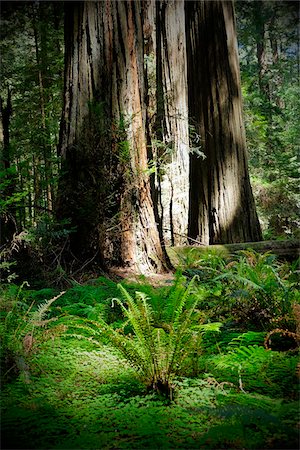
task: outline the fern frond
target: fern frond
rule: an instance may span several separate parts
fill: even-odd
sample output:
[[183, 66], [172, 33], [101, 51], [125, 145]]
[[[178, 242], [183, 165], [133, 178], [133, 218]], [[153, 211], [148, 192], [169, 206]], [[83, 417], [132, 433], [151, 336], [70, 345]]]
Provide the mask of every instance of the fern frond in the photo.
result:
[[[179, 303], [178, 304], [174, 306], [173, 323], [173, 328], [175, 329], [177, 328], [180, 321], [180, 317], [184, 308], [186, 305], [188, 300], [189, 300], [194, 288], [196, 280], [200, 279], [195, 275], [190, 282], [185, 290], [183, 294], [179, 299]], [[191, 306], [190, 311], [190, 316], [193, 312], [198, 302], [198, 299], [196, 298]]]
[[228, 345], [230, 348], [234, 348], [244, 346], [262, 345], [263, 344], [266, 333], [262, 332], [248, 331], [232, 338]]
[[151, 337], [150, 320], [150, 316], [152, 316], [150, 309], [145, 306], [146, 302], [146, 298], [145, 294], [141, 293], [136, 293], [136, 299], [134, 299], [122, 285], [118, 285], [121, 291], [123, 296], [127, 303], [127, 309], [124, 305], [119, 299], [115, 299], [121, 307], [124, 314], [129, 320], [134, 330], [136, 338], [140, 341], [143, 346], [147, 354], [149, 351], [147, 344], [147, 338]]
[[66, 293], [64, 291], [59, 294], [51, 299], [44, 302], [43, 304], [39, 305], [38, 310], [33, 313], [30, 321], [35, 325], [42, 323], [45, 315], [48, 311], [51, 305], [59, 298]]
[[[122, 285], [118, 285], [119, 288], [127, 304], [127, 309], [120, 299], [114, 299], [121, 307], [124, 314], [130, 322], [133, 328], [137, 342], [134, 346], [136, 352], [139, 358], [139, 365], [144, 367], [148, 360], [150, 370], [153, 375], [158, 369], [157, 354], [155, 351], [155, 344], [152, 333], [154, 320], [153, 316], [153, 312], [148, 302], [148, 297], [143, 292], [136, 292], [136, 298], [134, 299]], [[119, 343], [115, 340], [116, 336], [113, 336], [116, 344], [119, 348]], [[128, 343], [125, 344], [128, 348]]]
[[[194, 312], [198, 302], [198, 298], [195, 298], [192, 305], [190, 305], [189, 309], [183, 314], [184, 319], [180, 318], [176, 311], [174, 323], [172, 325], [170, 336], [169, 346], [168, 373], [172, 372], [175, 361], [180, 365], [185, 357], [184, 346], [181, 345], [185, 335], [192, 325], [191, 318]], [[184, 302], [180, 302], [179, 308], [182, 311], [184, 305], [187, 299], [187, 295], [184, 295]], [[191, 283], [186, 291], [190, 293], [190, 287]], [[195, 276], [192, 281], [195, 282]]]

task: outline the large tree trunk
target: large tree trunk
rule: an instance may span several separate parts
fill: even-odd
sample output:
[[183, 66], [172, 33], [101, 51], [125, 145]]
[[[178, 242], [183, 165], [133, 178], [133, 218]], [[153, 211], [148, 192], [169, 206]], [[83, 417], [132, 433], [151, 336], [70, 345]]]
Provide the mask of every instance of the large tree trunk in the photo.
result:
[[189, 195], [189, 136], [187, 79], [185, 23], [184, 14], [184, 0], [163, 0], [156, 3], [156, 48], [157, 52], [156, 63], [157, 88], [156, 95], [157, 103], [156, 134], [160, 144], [156, 150], [156, 155], [158, 167], [158, 174], [157, 183], [159, 187], [161, 209], [160, 213], [164, 237], [167, 244], [177, 245], [187, 243]]
[[61, 183], [58, 205], [58, 216], [70, 217], [77, 230], [73, 240], [73, 248], [79, 256], [98, 252], [103, 263], [131, 266], [141, 272], [164, 270], [164, 260], [153, 210], [147, 166], [147, 141], [145, 127], [143, 38], [140, 2], [120, 1], [66, 3], [66, 25], [65, 107], [62, 120], [60, 149], [64, 160], [64, 176]]
[[232, 1], [186, 1], [188, 65], [189, 111], [201, 143], [201, 149], [205, 155], [205, 159], [195, 155], [191, 155], [190, 199], [189, 236], [206, 244], [256, 241], [261, 238], [261, 234], [248, 174], [245, 137], [242, 116], [242, 106], [238, 57], [233, 8]]
[[147, 105], [148, 123], [151, 140], [151, 158], [155, 169], [153, 179], [153, 198], [156, 208], [156, 218], [163, 241], [167, 244], [177, 245], [187, 243], [189, 194], [189, 139], [188, 104], [186, 61], [186, 44], [184, 14], [184, 0], [164, 0], [157, 2], [153, 0], [145, 0], [144, 5], [144, 35], [146, 59], [145, 69], [147, 84]]

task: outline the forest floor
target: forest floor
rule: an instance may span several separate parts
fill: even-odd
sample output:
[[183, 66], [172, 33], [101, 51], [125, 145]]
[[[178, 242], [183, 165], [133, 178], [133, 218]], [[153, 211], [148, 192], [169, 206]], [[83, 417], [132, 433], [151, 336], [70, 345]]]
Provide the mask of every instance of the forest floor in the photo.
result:
[[[143, 276], [121, 282], [133, 299], [136, 290], [145, 294], [154, 312], [163, 314], [163, 305], [184, 297], [187, 293], [198, 296], [197, 313], [207, 328], [202, 334], [197, 355], [190, 355], [177, 373], [170, 380], [171, 393], [167, 396], [149, 388], [149, 382], [133, 362], [120, 353], [107, 337], [99, 338], [104, 321], [97, 322], [99, 316], [108, 324], [112, 332], [119, 332], [131, 340], [133, 332], [117, 307], [115, 299], [120, 297], [120, 289], [115, 282], [104, 277], [88, 281], [80, 286], [77, 282], [60, 297], [55, 289], [45, 288], [37, 290], [11, 284], [3, 285], [1, 291], [2, 400], [1, 407], [2, 449], [9, 449], [209, 449], [298, 449], [298, 399], [299, 375], [297, 342], [299, 338], [299, 290], [297, 294], [298, 264], [278, 264], [272, 256], [249, 253], [230, 262], [212, 254], [185, 266], [184, 276], [180, 273], [151, 278], [152, 286]], [[161, 362], [168, 349], [160, 342]], [[78, 329], [71, 327], [74, 319], [80, 320]], [[189, 292], [187, 287], [193, 277], [195, 283]], [[43, 319], [39, 324], [36, 317], [43, 314]], [[187, 340], [182, 350], [192, 344]], [[90, 326], [93, 334], [86, 334]]]
[[145, 275], [138, 274], [133, 270], [126, 268], [115, 267], [111, 268], [109, 274], [112, 279], [121, 280], [126, 280], [127, 282], [140, 283], [146, 283], [152, 286], [157, 287], [164, 285], [172, 284], [174, 280], [174, 272], [169, 271], [164, 273], [153, 273]]

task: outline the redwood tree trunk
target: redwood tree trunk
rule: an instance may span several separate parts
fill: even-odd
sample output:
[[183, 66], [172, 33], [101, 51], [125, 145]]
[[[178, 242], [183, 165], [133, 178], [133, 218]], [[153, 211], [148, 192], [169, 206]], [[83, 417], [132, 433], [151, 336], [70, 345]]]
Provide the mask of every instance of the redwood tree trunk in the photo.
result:
[[58, 204], [58, 216], [70, 217], [77, 230], [73, 240], [73, 248], [79, 256], [98, 252], [103, 264], [127, 265], [142, 272], [164, 270], [164, 260], [153, 210], [147, 166], [147, 140], [145, 126], [143, 38], [140, 2], [106, 0], [97, 2], [66, 3], [65, 103], [61, 129], [60, 149], [64, 162], [64, 175], [61, 182]]
[[202, 151], [206, 155], [204, 159], [195, 155], [191, 155], [190, 198], [189, 236], [206, 244], [256, 241], [262, 238], [248, 175], [246, 145], [242, 114], [241, 90], [233, 5], [231, 1], [186, 1], [188, 65], [189, 109], [190, 115], [198, 132]]
[[156, 63], [157, 89], [156, 94], [157, 108], [156, 132], [160, 145], [156, 151], [159, 167], [158, 176], [161, 210], [160, 210], [162, 226], [166, 243], [173, 245], [187, 244], [189, 195], [189, 135], [187, 78], [185, 20], [184, 15], [184, 0], [162, 0], [156, 3], [156, 48], [157, 52]]
[[184, 1], [164, 0], [157, 2], [153, 0], [143, 1], [144, 17], [145, 69], [147, 88], [147, 123], [150, 137], [149, 144], [149, 154], [154, 171], [152, 176], [153, 186], [153, 199], [156, 210], [156, 220], [158, 224], [161, 237], [165, 244], [177, 245], [187, 243], [189, 192], [189, 143], [187, 82], [186, 63], [186, 44], [184, 14]]

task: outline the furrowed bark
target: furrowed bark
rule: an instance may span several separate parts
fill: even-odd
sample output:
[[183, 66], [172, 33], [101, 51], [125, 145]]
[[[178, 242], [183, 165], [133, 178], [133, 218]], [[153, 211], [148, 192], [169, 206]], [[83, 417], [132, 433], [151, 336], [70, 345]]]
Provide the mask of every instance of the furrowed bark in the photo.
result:
[[186, 47], [184, 13], [184, 1], [165, 0], [158, 2], [151, 0], [143, 1], [144, 12], [145, 72], [147, 87], [147, 123], [149, 131], [149, 157], [152, 162], [154, 172], [152, 176], [153, 188], [153, 199], [156, 209], [156, 217], [161, 237], [166, 244], [184, 244], [187, 240], [188, 212], [189, 156], [189, 140], [188, 107], [186, 69]]
[[156, 96], [157, 106], [156, 135], [161, 145], [156, 150], [156, 157], [158, 165], [158, 173], [157, 182], [160, 195], [160, 213], [164, 237], [167, 244], [177, 245], [187, 243], [189, 195], [189, 134], [188, 111], [187, 73], [186, 56], [186, 43], [184, 9], [184, 1], [164, 0], [156, 3], [156, 50], [157, 54], [156, 61], [157, 92]]
[[186, 15], [188, 35], [188, 65], [189, 111], [200, 137], [201, 146], [206, 157], [204, 160], [195, 155], [191, 156], [190, 197], [189, 236], [207, 244], [255, 241], [260, 240], [261, 234], [248, 174], [246, 145], [242, 114], [242, 107], [237, 47], [234, 19], [233, 5], [231, 1], [207, 1], [201, 2], [191, 1], [186, 3]]
[[103, 264], [125, 265], [143, 273], [151, 270], [160, 271], [164, 269], [164, 259], [154, 215], [150, 187], [147, 159], [147, 151], [144, 72], [143, 35], [140, 2], [120, 1], [102, 1], [66, 4], [72, 10], [66, 16], [66, 43], [65, 104], [61, 132], [61, 150], [65, 163], [66, 177], [62, 182], [60, 206], [64, 216], [71, 215], [73, 223], [77, 225], [76, 244], [78, 253], [98, 251]]

